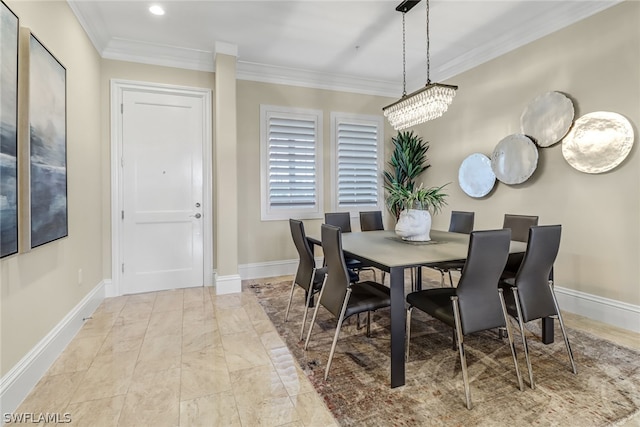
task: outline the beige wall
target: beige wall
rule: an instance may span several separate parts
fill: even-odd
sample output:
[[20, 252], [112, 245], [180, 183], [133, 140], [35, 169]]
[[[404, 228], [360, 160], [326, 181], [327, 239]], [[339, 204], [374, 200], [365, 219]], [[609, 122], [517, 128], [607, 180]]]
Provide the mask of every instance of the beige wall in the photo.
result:
[[[425, 180], [430, 186], [449, 182], [449, 209], [434, 219], [434, 226], [447, 227], [450, 209], [476, 211], [476, 229], [501, 227], [504, 213], [539, 214], [541, 224], [562, 223], [563, 233], [555, 280], [560, 286], [636, 305], [640, 304], [640, 175], [640, 162], [638, 129], [640, 117], [640, 3], [628, 1], [451, 79], [460, 89], [449, 112], [441, 118], [417, 128], [418, 133], [431, 142], [430, 156], [433, 166], [426, 172]], [[457, 184], [457, 171], [463, 159], [472, 152], [480, 152], [490, 156], [495, 145], [505, 136], [520, 132], [520, 114], [536, 95], [555, 90], [565, 93], [573, 100], [577, 118], [589, 112], [608, 111], [620, 113], [630, 120], [636, 133], [635, 145], [626, 160], [617, 168], [607, 173], [595, 175], [581, 173], [571, 167], [563, 158], [560, 144], [539, 150], [539, 165], [532, 179], [514, 187], [497, 182], [492, 194], [478, 201], [465, 195]]]
[[[260, 172], [260, 104], [323, 110], [324, 176], [324, 210], [329, 211], [331, 206], [330, 191], [330, 112], [345, 112], [361, 114], [381, 114], [381, 108], [391, 102], [390, 98], [352, 94], [348, 93], [245, 81], [238, 81], [238, 182], [239, 194], [238, 198], [239, 226], [239, 264], [245, 264], [297, 259], [297, 254], [291, 238], [288, 221], [261, 221]], [[319, 234], [321, 220], [305, 220], [306, 232]], [[384, 141], [388, 141], [395, 132], [385, 122]]]
[[[12, 256], [0, 261], [1, 329], [0, 374], [4, 375], [104, 278], [102, 263], [103, 251], [101, 195], [100, 108], [100, 58], [90, 41], [65, 2], [26, 2], [9, 0], [7, 4], [20, 17], [20, 25], [29, 28], [67, 69], [67, 152], [69, 236], [37, 248], [29, 253]], [[78, 269], [82, 269], [82, 283], [78, 284]]]

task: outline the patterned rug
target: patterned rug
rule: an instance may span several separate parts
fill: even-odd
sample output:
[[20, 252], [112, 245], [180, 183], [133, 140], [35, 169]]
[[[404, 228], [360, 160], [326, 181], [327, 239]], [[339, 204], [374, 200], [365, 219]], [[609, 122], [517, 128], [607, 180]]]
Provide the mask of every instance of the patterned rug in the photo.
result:
[[291, 282], [264, 282], [250, 287], [296, 359], [340, 424], [346, 426], [480, 426], [526, 425], [535, 426], [605, 426], [621, 424], [640, 412], [640, 353], [575, 330], [568, 331], [578, 371], [577, 376], [572, 373], [559, 328], [556, 323], [556, 343], [547, 346], [540, 342], [539, 322], [532, 322], [526, 330], [537, 389], [530, 389], [521, 340], [516, 337], [520, 369], [525, 383], [525, 392], [519, 392], [512, 359], [506, 339], [500, 339], [494, 330], [465, 337], [473, 410], [466, 410], [459, 355], [452, 347], [452, 329], [415, 309], [413, 314], [410, 356], [406, 366], [406, 386], [390, 389], [390, 342], [388, 309], [373, 313], [371, 338], [366, 337], [365, 329], [357, 329], [355, 317], [344, 323], [328, 379], [324, 381], [323, 376], [337, 321], [321, 306], [308, 351], [303, 351], [303, 343], [298, 341], [304, 303], [304, 291], [296, 288], [288, 323], [283, 320]]

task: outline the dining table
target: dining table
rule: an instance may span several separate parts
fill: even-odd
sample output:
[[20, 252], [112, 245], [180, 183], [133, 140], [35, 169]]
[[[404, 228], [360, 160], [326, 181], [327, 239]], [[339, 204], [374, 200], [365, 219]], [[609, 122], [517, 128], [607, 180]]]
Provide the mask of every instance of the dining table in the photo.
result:
[[[464, 260], [467, 256], [470, 235], [466, 234], [443, 231], [432, 229], [430, 233], [431, 240], [423, 242], [406, 241], [397, 236], [394, 231], [387, 230], [360, 232], [342, 232], [342, 248], [346, 257], [358, 259], [365, 264], [389, 273], [390, 279], [390, 311], [391, 321], [390, 325], [391, 347], [391, 388], [405, 385], [405, 343], [406, 337], [405, 268], [428, 267], [433, 264], [448, 261]], [[543, 342], [548, 343], [553, 341], [553, 319], [543, 319]], [[511, 240], [509, 253], [520, 253], [526, 251], [526, 243]], [[321, 241], [318, 235], [309, 232], [307, 239], [311, 244], [321, 246]]]

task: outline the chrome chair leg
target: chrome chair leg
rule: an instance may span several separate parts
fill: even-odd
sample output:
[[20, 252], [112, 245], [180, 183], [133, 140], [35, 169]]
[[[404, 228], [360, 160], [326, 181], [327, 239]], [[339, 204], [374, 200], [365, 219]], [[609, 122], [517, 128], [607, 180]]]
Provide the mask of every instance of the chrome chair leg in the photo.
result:
[[471, 410], [472, 406], [470, 390], [466, 360], [465, 350], [464, 349], [463, 336], [461, 328], [461, 323], [458, 299], [457, 295], [450, 298], [451, 299], [453, 307], [456, 333], [462, 369], [463, 380], [465, 391], [465, 396], [467, 409]]
[[451, 272], [451, 270], [447, 270], [449, 278], [450, 283], [450, 287], [454, 288]]
[[529, 373], [530, 385], [531, 389], [535, 389], [535, 384], [533, 375], [532, 366], [530, 360], [528, 345], [526, 338], [522, 314], [520, 304], [519, 295], [516, 287], [511, 287], [512, 290], [516, 307], [519, 327], [520, 328], [521, 338], [523, 342], [523, 345], [527, 367]]
[[410, 337], [411, 321], [411, 317], [413, 309], [413, 306], [411, 306], [407, 309], [406, 320], [406, 335], [407, 333], [406, 341], [405, 356], [405, 360], [408, 361], [409, 357], [409, 347]]
[[566, 332], [563, 320], [557, 300], [553, 287], [553, 282], [550, 282], [550, 288], [554, 303], [557, 312], [558, 320], [560, 325], [564, 340], [565, 344], [569, 357], [573, 373], [577, 375], [577, 369], [574, 360], [573, 355]]
[[331, 365], [338, 339], [341, 328], [344, 318], [344, 316], [352, 290], [349, 288], [346, 294], [338, 321], [333, 341], [330, 352], [329, 357], [325, 371], [324, 380], [326, 381], [328, 377], [328, 373]]
[[287, 322], [289, 312], [292, 301], [294, 290], [296, 285], [295, 280], [295, 276], [294, 279], [292, 281], [289, 300], [286, 308], [284, 322]]
[[[307, 293], [305, 308], [303, 315], [302, 324], [301, 328], [299, 341], [302, 341], [304, 336], [304, 327], [305, 329], [307, 315], [311, 299], [313, 294], [312, 290], [313, 286], [313, 278], [311, 284], [310, 282], [309, 290]], [[314, 277], [315, 275], [315, 268], [314, 270], [314, 274], [311, 276]]]
[[512, 331], [510, 325], [510, 321], [503, 295], [503, 289], [499, 288], [498, 290], [504, 319], [505, 321], [505, 326], [507, 333], [509, 344], [513, 359], [519, 387], [520, 391], [524, 391], [523, 380], [519, 369], [516, 352], [515, 343], [513, 337]]
[[325, 284], [327, 279], [327, 275], [326, 274], [316, 303], [316, 304], [307, 336], [304, 346], [304, 350], [307, 350], [310, 339], [311, 333], [317, 317], [319, 307], [321, 306], [320, 302], [325, 288]]
[[367, 325], [367, 330], [366, 334], [369, 339], [371, 336], [371, 311], [368, 311], [367, 314], [367, 322], [366, 327]]

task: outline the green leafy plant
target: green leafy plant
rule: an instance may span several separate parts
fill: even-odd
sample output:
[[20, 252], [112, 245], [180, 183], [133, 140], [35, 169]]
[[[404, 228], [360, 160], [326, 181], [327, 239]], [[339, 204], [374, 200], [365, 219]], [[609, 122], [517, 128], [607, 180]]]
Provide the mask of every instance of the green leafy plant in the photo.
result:
[[[384, 187], [387, 192], [386, 204], [388, 209], [397, 219], [408, 201], [412, 200], [411, 207], [415, 204], [421, 204], [418, 199], [418, 193], [414, 194], [415, 181], [420, 174], [430, 167], [426, 155], [430, 145], [412, 131], [404, 131], [397, 134], [392, 140], [394, 150], [388, 163], [389, 169], [384, 171]], [[443, 187], [434, 187], [427, 189], [421, 189], [421, 199], [425, 200], [423, 205], [436, 211], [440, 209], [447, 195], [441, 192]]]
[[391, 206], [400, 208], [400, 212], [405, 209], [419, 209], [428, 210], [435, 214], [439, 212], [447, 203], [445, 198], [449, 195], [442, 190], [448, 183], [438, 187], [432, 187], [426, 188], [421, 185], [417, 188], [410, 190], [396, 183], [387, 188], [388, 196], [386, 200], [387, 206], [391, 211]]

